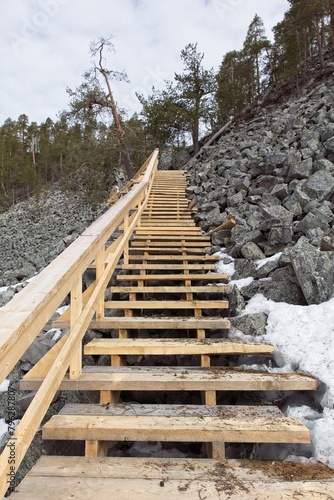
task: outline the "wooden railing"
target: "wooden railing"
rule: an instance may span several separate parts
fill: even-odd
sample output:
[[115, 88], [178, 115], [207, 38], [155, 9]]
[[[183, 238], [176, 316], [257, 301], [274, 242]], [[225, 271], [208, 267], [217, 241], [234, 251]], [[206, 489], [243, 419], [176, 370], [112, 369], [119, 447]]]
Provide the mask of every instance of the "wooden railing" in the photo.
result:
[[[155, 150], [138, 172], [133, 188], [94, 223], [17, 295], [0, 310], [0, 383], [4, 380], [69, 293], [71, 297], [70, 318], [70, 330], [34, 367], [27, 376], [41, 376], [44, 380], [0, 457], [0, 499], [4, 495], [9, 485], [9, 480], [16, 472], [42, 420], [68, 369], [70, 378], [77, 378], [82, 373], [82, 339], [94, 315], [101, 320], [104, 316], [104, 292], [119, 259], [123, 255], [126, 264], [128, 252], [128, 242], [135, 228], [140, 222], [141, 215], [146, 205], [158, 163], [158, 150]], [[83, 294], [82, 290], [82, 275], [93, 262], [96, 267], [96, 280]], [[122, 225], [123, 232], [114, 243], [107, 246], [114, 233]]]

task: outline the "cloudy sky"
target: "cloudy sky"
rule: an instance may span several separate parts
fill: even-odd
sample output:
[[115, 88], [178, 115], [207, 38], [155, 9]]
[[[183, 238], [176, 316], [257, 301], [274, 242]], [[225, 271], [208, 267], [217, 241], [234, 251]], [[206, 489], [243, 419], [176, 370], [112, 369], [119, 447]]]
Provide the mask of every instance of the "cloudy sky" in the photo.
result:
[[248, 27], [256, 12], [263, 20], [267, 30], [267, 37], [272, 38], [271, 27], [281, 20], [288, 7], [288, 0], [0, 0], [0, 124], [9, 117], [15, 119], [22, 113], [27, 114], [30, 120], [40, 123], [48, 117], [57, 119], [57, 113], [68, 106], [67, 86], [73, 89], [82, 82], [82, 73], [92, 65], [88, 49], [91, 41], [101, 36], [114, 35], [115, 54], [108, 56], [108, 67], [119, 71], [126, 70], [131, 83], [113, 84], [116, 99], [120, 106], [128, 110], [130, 115], [141, 108], [134, 93], [150, 94], [151, 87], [162, 88], [164, 79], [172, 79], [175, 71], [181, 71], [180, 51], [189, 43], [198, 42], [198, 50], [204, 53], [204, 67], [218, 69], [224, 55], [227, 51], [241, 48]]

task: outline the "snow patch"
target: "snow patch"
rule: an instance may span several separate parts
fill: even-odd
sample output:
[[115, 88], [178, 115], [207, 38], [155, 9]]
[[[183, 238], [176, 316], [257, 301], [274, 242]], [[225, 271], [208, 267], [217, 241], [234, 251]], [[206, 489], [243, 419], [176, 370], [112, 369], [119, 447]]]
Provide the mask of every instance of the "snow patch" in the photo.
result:
[[8, 379], [5, 379], [0, 385], [0, 392], [7, 392], [8, 390], [8, 389], [10, 382]]
[[256, 261], [255, 260], [256, 268], [259, 269], [263, 266], [268, 262], [274, 262], [278, 263], [280, 256], [281, 258], [282, 252], [280, 252], [270, 257]]

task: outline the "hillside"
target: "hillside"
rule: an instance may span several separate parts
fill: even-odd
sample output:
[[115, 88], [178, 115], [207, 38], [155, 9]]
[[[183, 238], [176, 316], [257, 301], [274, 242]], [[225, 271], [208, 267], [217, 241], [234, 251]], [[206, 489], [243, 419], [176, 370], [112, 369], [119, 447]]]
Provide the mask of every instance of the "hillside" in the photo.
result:
[[[274, 398], [288, 415], [302, 417], [314, 434], [311, 448], [282, 449], [281, 458], [297, 454], [317, 457], [334, 465], [334, 450], [328, 438], [332, 433], [334, 421], [334, 387], [332, 373], [334, 362], [332, 343], [334, 316], [333, 312], [334, 282], [334, 105], [333, 76], [328, 74], [308, 81], [300, 94], [252, 111], [251, 118], [233, 123], [215, 145], [204, 147], [197, 158], [190, 160], [186, 166], [191, 178], [188, 189], [189, 196], [197, 201], [194, 216], [204, 231], [213, 230], [225, 221], [230, 214], [236, 218], [236, 227], [231, 231], [217, 231], [211, 236], [215, 251], [221, 252], [223, 260], [219, 267], [220, 271], [229, 273], [234, 285], [231, 298], [233, 328], [229, 336], [250, 340], [255, 338], [274, 344], [276, 351], [276, 367], [266, 367], [275, 370], [287, 368], [315, 375], [322, 383], [321, 392], [313, 398], [306, 394], [297, 400], [277, 394]], [[275, 456], [272, 449], [265, 446], [255, 452], [256, 458], [271, 458]]]

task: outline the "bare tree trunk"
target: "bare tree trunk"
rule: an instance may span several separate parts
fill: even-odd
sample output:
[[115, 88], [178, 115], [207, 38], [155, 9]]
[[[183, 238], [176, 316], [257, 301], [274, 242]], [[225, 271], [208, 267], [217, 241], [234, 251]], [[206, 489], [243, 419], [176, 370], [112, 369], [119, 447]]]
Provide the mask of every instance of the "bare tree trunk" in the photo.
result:
[[320, 22], [319, 19], [315, 19], [316, 34], [318, 50], [318, 55], [321, 68], [322, 69], [324, 69], [324, 61], [322, 49], [321, 38], [321, 33], [319, 25]]
[[110, 108], [114, 121], [116, 129], [116, 133], [121, 146], [120, 161], [122, 167], [124, 167], [125, 172], [129, 179], [132, 177], [132, 164], [131, 159], [129, 153], [126, 149], [125, 144], [125, 138], [126, 134], [124, 129], [122, 126], [120, 118], [117, 110], [117, 106], [114, 98], [109, 79], [107, 71], [104, 68], [102, 64], [103, 58], [103, 49], [105, 44], [106, 43], [102, 42], [99, 48], [99, 52], [100, 56], [99, 61], [99, 66], [97, 69], [103, 77], [105, 81], [108, 91], [108, 95], [110, 103]]

